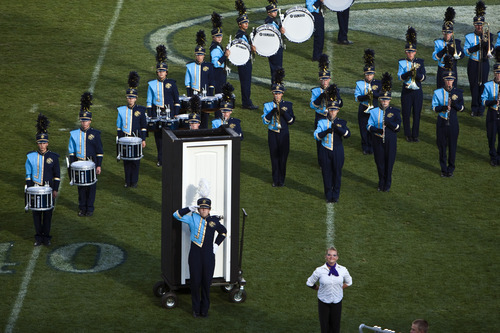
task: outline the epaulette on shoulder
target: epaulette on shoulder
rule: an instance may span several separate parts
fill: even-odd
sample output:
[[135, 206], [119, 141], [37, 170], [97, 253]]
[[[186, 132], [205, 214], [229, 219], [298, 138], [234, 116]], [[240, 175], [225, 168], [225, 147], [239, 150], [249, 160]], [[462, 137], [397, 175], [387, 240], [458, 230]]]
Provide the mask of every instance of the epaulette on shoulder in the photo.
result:
[[61, 156], [59, 154], [49, 150], [48, 152], [54, 155], [58, 158]]

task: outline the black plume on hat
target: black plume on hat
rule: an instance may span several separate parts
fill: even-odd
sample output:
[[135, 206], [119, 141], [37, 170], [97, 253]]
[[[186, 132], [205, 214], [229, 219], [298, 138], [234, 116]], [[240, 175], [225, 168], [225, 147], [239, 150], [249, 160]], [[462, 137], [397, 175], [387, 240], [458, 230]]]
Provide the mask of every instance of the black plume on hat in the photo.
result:
[[247, 9], [243, 1], [241, 0], [236, 0], [235, 3], [235, 8], [238, 12], [240, 16], [246, 14]]
[[406, 40], [408, 44], [412, 45], [416, 45], [417, 41], [417, 35], [416, 31], [413, 27], [409, 26], [406, 33]]
[[204, 46], [206, 42], [206, 36], [204, 30], [199, 30], [196, 35], [196, 41], [197, 45], [204, 47]]
[[234, 87], [228, 82], [226, 82], [222, 87], [222, 91], [223, 97], [222, 95], [223, 102], [231, 101], [232, 97], [232, 94], [234, 90]]
[[131, 89], [137, 89], [138, 85], [139, 85], [140, 77], [136, 71], [131, 71], [129, 74], [128, 80], [128, 84]]
[[483, 1], [478, 1], [476, 4], [475, 10], [476, 16], [481, 17], [481, 16], [485, 16], [486, 12], [486, 7]]
[[452, 22], [453, 24], [455, 17], [456, 13], [453, 7], [448, 7], [445, 13], [444, 22]]
[[391, 93], [392, 88], [392, 77], [390, 73], [386, 72], [385, 72], [382, 77], [381, 84], [382, 82], [382, 91]]
[[443, 59], [443, 64], [445, 69], [449, 71], [452, 71], [453, 69], [453, 57], [451, 55], [447, 54], [446, 54]]
[[318, 66], [320, 71], [328, 71], [330, 62], [329, 63], [329, 59], [328, 55], [324, 54], [321, 54], [319, 59]]
[[211, 18], [213, 30], [211, 31], [212, 35], [221, 34], [222, 34], [222, 16], [214, 11], [212, 14]]
[[336, 101], [337, 99], [338, 89], [336, 84], [331, 84], [327, 89], [326, 94], [326, 98], [327, 102], [329, 102]]
[[285, 70], [282, 68], [278, 68], [275, 72], [274, 79], [274, 83], [283, 85], [283, 81], [285, 76]]
[[93, 98], [92, 93], [88, 92], [86, 92], [82, 94], [81, 99], [81, 110], [84, 111], [89, 111], [92, 104], [92, 100]]
[[201, 107], [201, 100], [199, 96], [197, 95], [193, 95], [190, 99], [190, 108], [192, 113], [200, 113]]
[[365, 49], [363, 58], [365, 63], [364, 70], [365, 72], [369, 72], [371, 73], [375, 71], [374, 61], [375, 59], [375, 51], [371, 49]]
[[161, 63], [166, 62], [167, 57], [167, 53], [166, 48], [164, 45], [160, 45], [156, 47], [156, 59], [158, 63]]
[[39, 113], [36, 125], [37, 133], [38, 134], [46, 134], [50, 123], [47, 117], [41, 113]]

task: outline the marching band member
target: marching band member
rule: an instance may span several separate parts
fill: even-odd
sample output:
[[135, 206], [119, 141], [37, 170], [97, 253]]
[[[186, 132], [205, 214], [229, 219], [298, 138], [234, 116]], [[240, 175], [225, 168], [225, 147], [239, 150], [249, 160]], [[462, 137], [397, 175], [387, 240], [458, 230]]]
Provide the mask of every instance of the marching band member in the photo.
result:
[[226, 61], [230, 54], [230, 50], [228, 49], [224, 50], [221, 44], [223, 38], [222, 25], [222, 16], [214, 11], [211, 18], [212, 22], [213, 28], [211, 32], [212, 36], [212, 42], [210, 48], [210, 52], [211, 62], [213, 66], [214, 84], [216, 94], [222, 92], [222, 87], [226, 82], [227, 78], [226, 65]]
[[319, 61], [320, 57], [323, 53], [324, 43], [324, 27], [323, 4], [323, 0], [306, 0], [306, 7], [309, 12], [313, 15], [314, 21], [314, 35], [313, 50], [312, 61]]
[[190, 131], [191, 130], [196, 130], [200, 129], [201, 122], [201, 118], [199, 113], [201, 112], [201, 101], [199, 96], [197, 95], [193, 95], [195, 96], [192, 96], [189, 102], [190, 102], [190, 106], [191, 112], [188, 117], [188, 122]]
[[[238, 73], [241, 86], [242, 104], [243, 109], [255, 110], [259, 108], [254, 105], [251, 99], [251, 91], [252, 69], [252, 58], [251, 56], [246, 65], [238, 66]], [[238, 24], [239, 28], [235, 36], [236, 39], [242, 39], [246, 42], [251, 46], [251, 52], [255, 53], [256, 49], [255, 46], [252, 45], [251, 40], [246, 33], [249, 25], [249, 21], [248, 17], [246, 13], [246, 7], [242, 0], [235, 1], [236, 10], [238, 10], [239, 15], [236, 20]]]
[[[485, 13], [486, 7], [483, 1], [478, 1], [476, 4], [475, 11], [476, 15], [473, 20], [475, 31], [466, 35], [464, 48], [465, 54], [469, 58], [468, 62], [467, 71], [469, 82], [469, 86], [472, 98], [471, 105], [471, 116], [482, 116], [484, 113], [484, 106], [481, 101], [481, 95], [484, 89], [484, 85], [488, 80], [488, 76], [490, 67], [489, 63], [488, 54], [491, 50], [488, 50], [488, 42], [483, 40], [483, 25], [485, 21]], [[492, 41], [493, 36], [490, 34], [490, 41]]]
[[[212, 63], [204, 62], [205, 54], [205, 48], [204, 48], [206, 37], [203, 30], [198, 30], [196, 38], [197, 45], [195, 48], [195, 55], [196, 61], [186, 64], [185, 84], [188, 96], [193, 96], [193, 94], [212, 96], [214, 95], [214, 88], [213, 65]], [[210, 115], [202, 110], [201, 115], [201, 128], [207, 128]]]
[[[189, 266], [193, 317], [207, 317], [210, 304], [210, 288], [214, 272], [215, 264], [215, 255], [218, 248], [225, 239], [227, 231], [225, 227], [220, 222], [220, 217], [210, 215], [211, 205], [211, 199], [204, 197], [197, 200], [197, 205], [183, 208], [174, 212], [173, 217], [189, 226], [191, 243], [188, 262]], [[217, 232], [217, 236], [214, 243], [215, 232]], [[200, 287], [201, 289], [201, 300], [200, 297]]]
[[[283, 34], [285, 33], [285, 30], [281, 23], [281, 19], [278, 17], [278, 13], [277, 0], [268, 0], [269, 4], [266, 9], [268, 16], [265, 18], [264, 23], [273, 25], [277, 29]], [[278, 69], [283, 67], [283, 44], [280, 40], [280, 46], [277, 52], [273, 55], [268, 58], [271, 74], [271, 79], [275, 77], [275, 74]]]
[[[452, 7], [448, 7], [445, 13], [444, 22], [442, 26], [442, 30], [443, 38], [434, 40], [434, 51], [432, 55], [433, 59], [438, 62], [438, 69], [436, 77], [436, 85], [438, 89], [443, 87], [444, 85], [443, 77], [445, 73], [445, 68], [443, 63], [443, 59], [446, 54], [452, 56], [453, 66], [453, 72], [457, 73], [457, 60], [462, 58], [466, 55], [462, 52], [461, 41], [455, 38], [453, 33], [454, 25], [455, 11]], [[457, 87], [458, 78], [456, 78], [453, 83], [454, 87]]]
[[[128, 80], [129, 87], [126, 91], [127, 105], [118, 107], [118, 112], [116, 124], [117, 126], [117, 138], [134, 136], [142, 139], [142, 148], [146, 147], [147, 122], [146, 119], [146, 108], [136, 104], [138, 94], [139, 76], [137, 72], [130, 72]], [[136, 160], [123, 160], [125, 177], [125, 188], [131, 187], [135, 188], [137, 186], [139, 175], [140, 159]]]
[[[423, 100], [423, 94], [421, 84], [426, 78], [426, 72], [423, 59], [416, 57], [417, 38], [415, 28], [409, 27], [406, 34], [406, 44], [405, 46], [406, 58], [399, 60], [398, 77], [404, 83], [402, 88], [401, 99], [404, 132], [407, 142], [419, 142], [419, 126]], [[413, 113], [413, 126], [410, 125], [410, 117]]]
[[[168, 66], [166, 62], [167, 58], [167, 53], [164, 45], [159, 45], [156, 49], [156, 61], [157, 59], [156, 70], [157, 78], [148, 82], [147, 101], [147, 112], [149, 117], [155, 118], [160, 115], [165, 116], [167, 115], [167, 110], [170, 110], [170, 117], [172, 118], [179, 114], [180, 105], [178, 89], [175, 80], [167, 78], [168, 72]], [[162, 134], [161, 129], [156, 125], [153, 129], [157, 151], [157, 165], [159, 168], [162, 164]], [[158, 125], [158, 123], [152, 123]]]
[[375, 108], [370, 111], [370, 117], [368, 121], [367, 128], [373, 135], [373, 143], [374, 157], [377, 168], [378, 176], [379, 180], [377, 190], [387, 192], [389, 191], [392, 183], [392, 172], [396, 156], [397, 146], [397, 132], [399, 132], [401, 123], [400, 110], [389, 105], [391, 100], [392, 78], [387, 71], [382, 78], [382, 89], [379, 98], [379, 107]]
[[335, 84], [328, 87], [326, 108], [328, 113], [327, 118], [319, 120], [317, 127], [314, 133], [314, 138], [321, 143], [320, 153], [322, 156], [320, 160], [324, 186], [324, 191], [327, 203], [334, 203], [338, 202], [340, 192], [342, 168], [344, 163], [344, 155], [343, 138], [348, 138], [351, 134], [347, 126], [347, 122], [337, 117], [340, 107], [340, 103], [336, 100], [337, 96], [337, 88]]
[[[322, 54], [319, 58], [319, 76], [320, 86], [315, 88], [311, 89], [311, 93], [310, 106], [315, 112], [314, 130], [316, 129], [319, 120], [327, 118], [328, 113], [326, 109], [326, 92], [330, 84], [331, 80], [329, 66], [329, 60], [327, 54]], [[320, 152], [321, 143], [317, 140], [317, 153], [318, 163], [321, 167], [320, 155], [319, 150]], [[340, 96], [340, 92], [337, 87], [337, 97], [336, 99], [339, 103], [339, 107], [343, 107], [343, 102]]]
[[231, 128], [240, 135], [241, 140], [243, 140], [243, 135], [241, 127], [241, 123], [240, 119], [235, 118], [231, 117], [232, 112], [234, 107], [232, 101], [232, 92], [234, 91], [234, 87], [229, 83], [227, 83], [222, 87], [223, 95], [220, 106], [221, 116], [220, 118], [217, 118], [212, 121], [212, 128], [215, 129], [221, 126], [227, 126]]
[[[488, 108], [486, 120], [487, 134], [489, 148], [490, 162], [492, 166], [500, 165], [500, 96], [499, 92], [500, 88], [500, 46], [495, 48], [496, 63], [494, 66], [494, 79], [485, 83], [484, 90], [481, 97], [483, 105]], [[498, 137], [498, 144], [497, 141], [497, 135]]]
[[[464, 108], [463, 93], [461, 89], [454, 87], [454, 81], [456, 77], [453, 71], [453, 59], [451, 55], [445, 55], [443, 61], [446, 71], [443, 76], [444, 83], [444, 87], [434, 91], [432, 102], [433, 111], [438, 113], [436, 128], [436, 140], [439, 152], [439, 159], [441, 170], [441, 177], [452, 177], [455, 169], [455, 160], [459, 130], [459, 126], [457, 112], [462, 112]], [[449, 154], [447, 160], [447, 149]]]
[[364, 69], [364, 80], [360, 80], [356, 82], [356, 86], [354, 94], [356, 102], [360, 102], [358, 109], [358, 122], [360, 131], [363, 154], [365, 155], [373, 153], [371, 133], [366, 128], [367, 123], [370, 115], [369, 110], [374, 107], [378, 107], [378, 99], [381, 81], [374, 79], [375, 71], [374, 60], [375, 52], [369, 48], [364, 51], [364, 60], [365, 64]]
[[[70, 164], [76, 161], [85, 161], [89, 160], [95, 163], [97, 175], [101, 174], [101, 168], [103, 157], [103, 148], [100, 135], [100, 131], [90, 127], [92, 120], [92, 112], [89, 111], [92, 104], [92, 94], [86, 91], [81, 98], [81, 109], [79, 115], [81, 125], [80, 129], [77, 129], [70, 132], [70, 137], [68, 147]], [[94, 205], [96, 194], [96, 183], [88, 186], [78, 186], [78, 193], [79, 209], [78, 216], [82, 217], [86, 216], [91, 217], [94, 211]]]
[[268, 142], [271, 161], [272, 171], [273, 187], [280, 187], [285, 186], [286, 169], [286, 165], [290, 147], [290, 142], [288, 126], [294, 123], [295, 119], [293, 111], [293, 103], [282, 100], [285, 89], [283, 82], [284, 74], [284, 69], [278, 69], [271, 88], [274, 97], [273, 101], [264, 104], [262, 119], [264, 124], [268, 126]]
[[495, 48], [499, 46], [500, 46], [500, 32], [499, 30], [497, 34], [498, 34], [497, 40], [495, 44]]
[[[37, 120], [37, 131], [36, 140], [38, 147], [38, 151], [32, 151], [28, 153], [25, 165], [26, 174], [25, 179], [26, 183], [26, 187], [31, 187], [36, 185], [43, 186], [48, 184], [52, 189], [52, 197], [54, 201], [57, 196], [60, 182], [60, 174], [59, 155], [48, 150], [49, 138], [47, 131], [49, 124], [48, 118], [40, 113]], [[32, 211], [34, 226], [36, 231], [34, 246], [39, 246], [43, 244], [47, 246], [51, 245], [51, 237], [50, 233], [53, 208], [42, 211]]]

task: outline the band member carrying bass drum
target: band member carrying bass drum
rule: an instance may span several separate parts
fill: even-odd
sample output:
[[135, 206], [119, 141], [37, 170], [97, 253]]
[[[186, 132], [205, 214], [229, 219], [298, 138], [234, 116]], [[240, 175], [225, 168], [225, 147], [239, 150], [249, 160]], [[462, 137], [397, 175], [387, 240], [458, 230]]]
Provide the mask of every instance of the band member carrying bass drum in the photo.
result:
[[229, 69], [226, 63], [230, 53], [230, 49], [224, 49], [221, 44], [223, 38], [222, 23], [222, 16], [214, 11], [211, 17], [213, 28], [211, 32], [212, 36], [212, 42], [210, 48], [210, 52], [211, 62], [213, 67], [215, 94], [222, 93], [222, 86], [226, 83], [227, 77], [227, 73]]
[[[280, 31], [281, 35], [285, 33], [285, 29], [282, 25], [281, 18], [278, 14], [277, 0], [268, 0], [270, 5], [266, 6], [267, 15], [268, 14], [264, 21], [265, 24], [270, 24]], [[269, 56], [268, 58], [271, 74], [271, 78], [275, 78], [275, 74], [278, 69], [283, 67], [283, 43], [281, 39], [278, 51], [273, 55]]]
[[[118, 147], [124, 149], [119, 149], [117, 159], [123, 159], [125, 176], [125, 188], [131, 187], [136, 188], [139, 176], [140, 160], [143, 156], [142, 149], [146, 147], [147, 122], [146, 119], [146, 107], [138, 105], [136, 103], [138, 95], [139, 76], [137, 72], [130, 72], [128, 81], [129, 87], [126, 91], [127, 105], [118, 107], [117, 125], [117, 129]], [[127, 140], [132, 142], [125, 143]]]

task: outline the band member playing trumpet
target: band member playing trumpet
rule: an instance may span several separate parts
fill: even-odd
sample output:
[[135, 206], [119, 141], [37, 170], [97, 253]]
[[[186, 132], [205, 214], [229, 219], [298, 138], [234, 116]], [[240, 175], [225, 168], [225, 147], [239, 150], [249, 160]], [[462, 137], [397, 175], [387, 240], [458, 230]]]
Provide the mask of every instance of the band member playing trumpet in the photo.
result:
[[[95, 163], [96, 171], [97, 176], [101, 173], [101, 168], [103, 157], [103, 147], [100, 135], [100, 131], [90, 127], [92, 120], [92, 112], [89, 111], [92, 104], [92, 94], [86, 91], [81, 97], [81, 108], [79, 115], [81, 125], [80, 129], [77, 129], [70, 132], [70, 137], [68, 146], [69, 158], [70, 163], [77, 161], [85, 161], [89, 160]], [[86, 216], [89, 217], [93, 215], [94, 209], [94, 205], [96, 194], [96, 183], [88, 186], [78, 186], [78, 195], [79, 207], [78, 216], [82, 217]]]
[[491, 52], [492, 43], [492, 34], [484, 29], [485, 21], [485, 13], [486, 7], [483, 1], [478, 1], [476, 4], [475, 11], [476, 15], [473, 20], [475, 31], [466, 35], [464, 48], [465, 54], [469, 58], [468, 62], [467, 71], [472, 101], [471, 102], [471, 116], [482, 116], [484, 113], [484, 106], [481, 102], [481, 95], [484, 89], [484, 85], [488, 80], [489, 70], [490, 68], [488, 56]]
[[212, 121], [212, 129], [218, 128], [222, 126], [227, 126], [233, 130], [240, 135], [241, 140], [243, 140], [243, 135], [241, 127], [241, 122], [239, 119], [231, 117], [232, 112], [234, 107], [232, 101], [232, 92], [234, 91], [234, 87], [228, 82], [222, 88], [223, 94], [220, 106], [221, 117], [217, 118]]
[[[319, 58], [319, 78], [320, 86], [312, 89], [311, 92], [310, 106], [315, 112], [314, 130], [315, 128], [316, 130], [319, 120], [327, 118], [328, 113], [326, 109], [326, 91], [330, 85], [331, 79], [331, 75], [329, 67], [329, 60], [327, 54], [322, 54]], [[321, 167], [320, 155], [319, 150], [320, 152], [321, 142], [317, 141], [317, 153], [318, 163]], [[338, 101], [340, 109], [343, 105], [343, 102], [340, 96], [340, 91], [337, 87], [337, 95], [336, 100]]]
[[372, 142], [372, 135], [366, 128], [369, 117], [369, 110], [378, 106], [378, 97], [381, 84], [379, 80], [374, 80], [375, 70], [374, 62], [375, 52], [369, 48], [364, 51], [364, 60], [365, 64], [364, 69], [364, 80], [360, 80], [356, 82], [356, 86], [354, 94], [356, 102], [360, 102], [358, 109], [358, 122], [360, 131], [363, 154], [365, 155], [373, 153]]
[[[164, 45], [159, 45], [156, 49], [156, 61], [157, 59], [156, 70], [157, 78], [148, 82], [147, 101], [147, 112], [149, 117], [154, 118], [160, 116], [167, 116], [167, 110], [170, 110], [170, 117], [172, 118], [179, 114], [180, 105], [178, 89], [175, 80], [166, 78], [168, 74], [167, 55], [166, 49]], [[149, 128], [154, 132], [155, 141], [157, 149], [157, 165], [159, 168], [162, 164], [162, 135], [161, 128], [158, 127], [159, 122], [155, 122], [153, 128]]]
[[[462, 52], [461, 41], [455, 38], [453, 28], [454, 30], [454, 25], [455, 11], [452, 7], [448, 7], [445, 13], [444, 23], [442, 27], [443, 38], [434, 40], [434, 51], [432, 55], [433, 59], [438, 62], [438, 69], [436, 77], [436, 85], [438, 89], [444, 87], [443, 75], [444, 77], [445, 71], [443, 60], [444, 56], [448, 55], [452, 56], [453, 64], [453, 72], [457, 73], [456, 67], [457, 65], [457, 60], [461, 59], [466, 55]], [[457, 85], [458, 77], [453, 82], [455, 88]]]
[[[285, 30], [281, 23], [281, 20], [278, 14], [277, 0], [269, 0], [269, 5], [265, 7], [268, 14], [264, 21], [265, 24], [271, 24], [283, 34], [285, 33]], [[268, 58], [271, 74], [271, 78], [274, 78], [276, 70], [283, 67], [283, 44], [281, 40], [280, 46], [277, 52], [273, 55]]]
[[274, 97], [273, 101], [264, 104], [262, 119], [264, 124], [268, 126], [268, 143], [271, 160], [273, 187], [280, 187], [285, 186], [286, 169], [286, 165], [290, 147], [290, 142], [288, 126], [294, 123], [295, 119], [293, 111], [293, 104], [282, 99], [285, 89], [283, 82], [285, 74], [283, 69], [278, 69], [271, 88]]
[[382, 89], [379, 98], [379, 107], [370, 110], [370, 117], [368, 121], [367, 128], [373, 135], [373, 143], [374, 157], [377, 168], [378, 176], [379, 180], [377, 190], [387, 192], [390, 190], [392, 182], [392, 172], [395, 161], [397, 148], [397, 132], [399, 132], [401, 123], [400, 110], [389, 105], [391, 100], [392, 78], [387, 71], [382, 78]]
[[213, 28], [211, 32], [212, 36], [212, 42], [210, 48], [210, 52], [211, 62], [213, 66], [214, 81], [215, 93], [222, 93], [222, 87], [226, 82], [227, 78], [226, 65], [227, 58], [229, 57], [230, 53], [229, 49], [224, 49], [221, 44], [223, 38], [222, 25], [222, 16], [214, 11], [211, 18], [212, 22]]
[[[49, 138], [47, 130], [49, 122], [46, 116], [39, 114], [37, 121], [37, 131], [36, 140], [38, 147], [38, 151], [32, 151], [28, 153], [25, 165], [26, 174], [25, 179], [26, 183], [26, 187], [31, 187], [37, 185], [41, 186], [48, 185], [51, 187], [53, 200], [57, 197], [60, 181], [60, 174], [59, 155], [48, 150]], [[32, 210], [33, 219], [35, 230], [35, 239], [34, 246], [39, 246], [43, 244], [47, 246], [51, 245], [51, 237], [50, 233], [53, 208], [52, 209], [41, 211]]]
[[[419, 142], [419, 126], [423, 100], [423, 94], [421, 84], [426, 78], [426, 72], [424, 64], [424, 60], [420, 58], [416, 58], [417, 46], [417, 36], [414, 27], [409, 27], [406, 33], [406, 47], [405, 45], [406, 58], [399, 60], [398, 78], [404, 83], [402, 88], [401, 99], [402, 114], [403, 120], [404, 134], [408, 142]], [[410, 125], [410, 117], [413, 113], [413, 126]]]
[[[495, 48], [496, 63], [494, 66], [494, 79], [485, 83], [484, 90], [481, 97], [483, 105], [488, 108], [486, 120], [487, 133], [490, 159], [490, 165], [495, 166], [500, 165], [500, 92], [499, 94], [500, 86], [500, 46]], [[498, 142], [496, 141], [498, 136]]]
[[[438, 113], [436, 128], [436, 141], [439, 152], [439, 159], [441, 171], [441, 177], [452, 177], [455, 169], [455, 160], [459, 130], [459, 126], [457, 113], [464, 111], [463, 91], [453, 86], [456, 77], [453, 71], [453, 59], [451, 55], [446, 55], [443, 60], [445, 67], [447, 71], [443, 77], [444, 83], [444, 87], [434, 91], [432, 102], [432, 110]], [[448, 151], [448, 159], [447, 156], [447, 149]]]
[[[251, 91], [252, 69], [252, 58], [251, 56], [246, 64], [241, 66], [237, 66], [238, 70], [239, 79], [241, 86], [242, 108], [244, 109], [255, 110], [259, 108], [254, 105], [251, 99]], [[238, 11], [239, 15], [236, 20], [238, 24], [239, 29], [234, 37], [237, 39], [242, 39], [246, 42], [251, 46], [251, 52], [254, 53], [256, 52], [256, 48], [252, 45], [251, 40], [246, 33], [248, 29], [249, 25], [249, 21], [248, 17], [246, 13], [246, 7], [242, 0], [237, 0], [235, 3], [236, 10]]]
[[[136, 105], [137, 98], [138, 94], [139, 76], [137, 72], [130, 72], [128, 81], [129, 87], [126, 91], [127, 105], [118, 107], [118, 113], [116, 125], [117, 125], [117, 134], [118, 138], [131, 136], [142, 138], [142, 148], [146, 148], [146, 141], [145, 141], [147, 132], [146, 109], [144, 106]], [[137, 187], [139, 175], [140, 159], [135, 160], [123, 160], [125, 177], [125, 187]]]
[[326, 108], [328, 115], [326, 119], [319, 120], [317, 127], [314, 133], [314, 138], [321, 143], [320, 153], [321, 155], [321, 168], [324, 186], [324, 191], [327, 203], [334, 203], [338, 202], [340, 193], [342, 169], [344, 162], [344, 154], [343, 139], [350, 137], [351, 133], [347, 126], [347, 122], [337, 117], [340, 109], [340, 103], [336, 100], [337, 96], [337, 88], [335, 84], [328, 87], [326, 101]]

